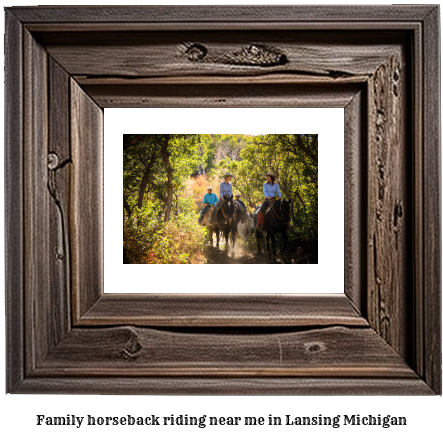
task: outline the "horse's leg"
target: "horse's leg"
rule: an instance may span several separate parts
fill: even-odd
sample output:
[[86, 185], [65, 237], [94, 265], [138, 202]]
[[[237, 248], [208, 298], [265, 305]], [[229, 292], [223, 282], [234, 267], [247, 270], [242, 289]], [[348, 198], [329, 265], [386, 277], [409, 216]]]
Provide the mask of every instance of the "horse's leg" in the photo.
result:
[[272, 246], [273, 250], [273, 255], [276, 256], [276, 244], [275, 233], [271, 233]]
[[259, 232], [256, 228], [256, 239], [257, 241], [258, 253], [262, 254], [261, 253], [261, 246], [262, 236], [263, 236], [261, 232]]
[[226, 254], [228, 252], [229, 244], [229, 229], [226, 225], [226, 228], [223, 229], [224, 233], [225, 241], [226, 242], [225, 246], [225, 250]]
[[220, 237], [219, 228], [217, 225], [216, 228], [215, 227], [217, 242], [216, 247], [219, 248], [219, 239]]
[[235, 241], [237, 232], [237, 228], [235, 226], [232, 230], [231, 228], [232, 245], [232, 248], [231, 257], [235, 257]]
[[269, 237], [270, 239], [270, 231], [268, 231], [266, 235], [267, 251], [270, 252]]

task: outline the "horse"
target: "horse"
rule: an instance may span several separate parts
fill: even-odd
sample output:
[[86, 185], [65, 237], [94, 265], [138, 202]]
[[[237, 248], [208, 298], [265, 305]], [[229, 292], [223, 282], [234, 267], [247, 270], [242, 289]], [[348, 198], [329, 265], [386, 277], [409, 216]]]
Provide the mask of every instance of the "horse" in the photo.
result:
[[240, 207], [237, 206], [233, 199], [233, 194], [229, 197], [225, 198], [223, 203], [219, 207], [217, 212], [216, 221], [217, 225], [215, 229], [217, 240], [217, 248], [219, 247], [220, 233], [220, 229], [223, 232], [226, 243], [225, 248], [225, 252], [228, 253], [229, 241], [229, 234], [231, 234], [232, 240], [232, 256], [236, 255], [235, 254], [235, 239], [237, 232], [237, 227], [238, 223], [241, 219], [242, 211], [241, 213]]
[[[285, 253], [288, 241], [287, 232], [287, 225], [290, 220], [290, 204], [291, 200], [286, 201], [284, 198], [283, 200], [276, 200], [269, 210], [267, 214], [264, 215], [263, 220], [263, 231], [267, 231], [266, 237], [267, 247], [267, 251], [270, 252], [269, 239], [271, 236], [273, 251], [273, 255], [276, 256], [276, 251], [275, 234], [279, 233], [283, 235], [284, 243], [283, 248], [279, 253]], [[258, 252], [261, 253], [261, 244], [263, 236], [263, 233], [256, 228], [256, 236], [258, 248]], [[255, 211], [255, 226], [257, 223], [257, 213], [262, 205], [259, 205]]]
[[237, 237], [239, 237], [245, 242], [247, 242], [254, 230], [254, 215], [248, 212], [248, 216], [247, 221], [242, 221], [238, 223], [237, 228]]

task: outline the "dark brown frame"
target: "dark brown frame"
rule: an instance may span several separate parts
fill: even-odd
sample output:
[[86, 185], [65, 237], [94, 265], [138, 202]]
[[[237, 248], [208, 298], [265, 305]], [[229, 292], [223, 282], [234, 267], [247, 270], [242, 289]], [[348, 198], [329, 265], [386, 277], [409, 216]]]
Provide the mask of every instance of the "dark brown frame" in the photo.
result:
[[[6, 9], [6, 179], [7, 392], [23, 393], [364, 394], [441, 394], [440, 209], [440, 131], [439, 6], [309, 7], [200, 7], [43, 7]], [[149, 107], [153, 106], [237, 107], [242, 106], [345, 107], [345, 289], [346, 295], [202, 295], [103, 295], [102, 171], [104, 107]]]

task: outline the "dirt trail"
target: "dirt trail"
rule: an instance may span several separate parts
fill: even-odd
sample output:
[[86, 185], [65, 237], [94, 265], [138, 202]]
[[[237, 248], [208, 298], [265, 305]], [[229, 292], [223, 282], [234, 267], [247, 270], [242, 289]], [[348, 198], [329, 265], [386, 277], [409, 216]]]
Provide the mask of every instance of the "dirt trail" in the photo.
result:
[[278, 254], [279, 250], [277, 250], [277, 254], [275, 257], [270, 253], [265, 250], [261, 255], [256, 251], [252, 251], [245, 247], [242, 241], [241, 241], [235, 245], [235, 256], [232, 258], [232, 249], [230, 245], [229, 249], [227, 254], [224, 250], [224, 241], [220, 242], [220, 249], [215, 248], [216, 239], [213, 246], [207, 246], [206, 251], [207, 264], [310, 264], [317, 263], [315, 257], [307, 255], [299, 256], [298, 257], [293, 253]]

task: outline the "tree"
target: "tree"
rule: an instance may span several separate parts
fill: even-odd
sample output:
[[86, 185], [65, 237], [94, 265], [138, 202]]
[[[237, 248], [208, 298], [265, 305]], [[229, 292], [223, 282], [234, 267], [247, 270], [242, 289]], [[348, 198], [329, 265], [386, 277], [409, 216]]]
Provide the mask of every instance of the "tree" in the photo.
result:
[[123, 154], [124, 158], [124, 167], [123, 171], [124, 177], [124, 207], [129, 218], [135, 206], [142, 209], [144, 196], [149, 182], [158, 166], [158, 150], [156, 141], [152, 136], [136, 134], [138, 135], [124, 135], [124, 150]]
[[135, 207], [141, 209], [148, 200], [159, 206], [165, 216], [165, 222], [170, 220], [173, 201], [184, 189], [184, 183], [201, 158], [198, 153], [198, 144], [200, 139], [198, 135], [166, 134], [157, 135], [139, 134], [129, 134], [124, 136], [124, 146], [129, 144], [123, 152], [124, 158], [124, 209], [129, 219]]
[[263, 185], [265, 181], [264, 174], [270, 172], [275, 174], [280, 185], [283, 197], [294, 200], [292, 211], [292, 220], [299, 235], [313, 243], [317, 242], [318, 222], [318, 136], [314, 134], [269, 134], [253, 137], [253, 141], [246, 142], [240, 150], [240, 159], [232, 160], [228, 157], [221, 159], [211, 172], [211, 177], [221, 177], [227, 170], [235, 175], [232, 182], [235, 190], [240, 192], [248, 207], [252, 209], [263, 201]]
[[161, 153], [162, 157], [167, 173], [167, 180], [168, 178], [167, 187], [167, 197], [165, 215], [164, 220], [165, 222], [169, 221], [172, 204], [173, 190], [172, 177], [173, 173], [173, 169], [170, 162], [170, 154], [168, 150], [169, 135], [164, 135], [164, 140], [162, 144]]

